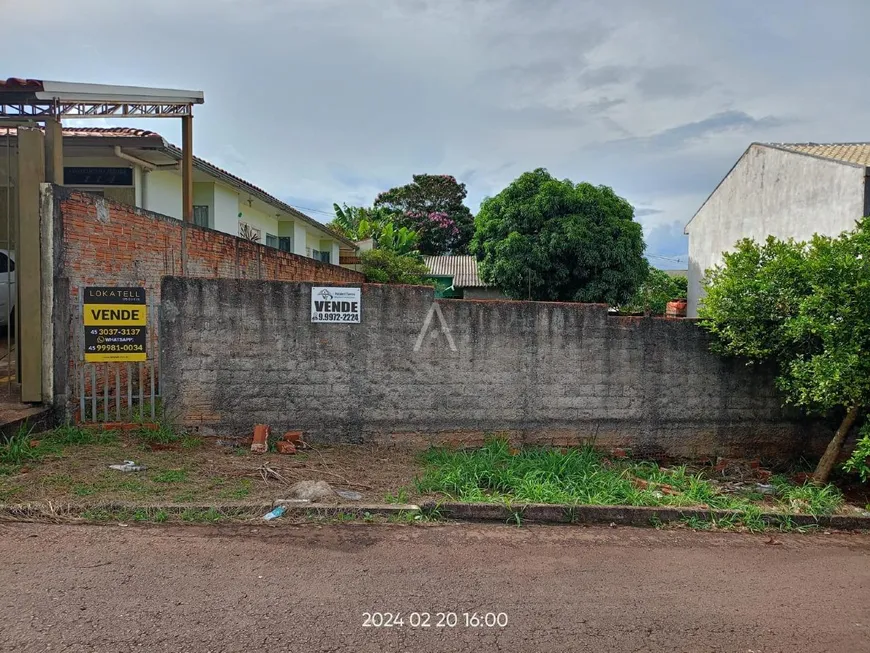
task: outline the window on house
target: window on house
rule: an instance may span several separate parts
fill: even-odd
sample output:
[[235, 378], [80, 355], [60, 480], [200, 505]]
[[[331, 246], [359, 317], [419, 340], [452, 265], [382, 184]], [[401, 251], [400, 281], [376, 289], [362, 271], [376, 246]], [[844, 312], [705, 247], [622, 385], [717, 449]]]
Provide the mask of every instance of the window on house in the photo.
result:
[[278, 237], [278, 249], [284, 252], [293, 253], [293, 237]]
[[265, 242], [266, 246], [276, 248], [278, 248], [278, 237], [272, 234], [266, 233], [266, 237]]
[[330, 256], [331, 252], [319, 250], [311, 249], [311, 257], [322, 262], [330, 263]]
[[193, 205], [193, 221], [196, 225], [207, 228], [209, 227], [209, 205]]

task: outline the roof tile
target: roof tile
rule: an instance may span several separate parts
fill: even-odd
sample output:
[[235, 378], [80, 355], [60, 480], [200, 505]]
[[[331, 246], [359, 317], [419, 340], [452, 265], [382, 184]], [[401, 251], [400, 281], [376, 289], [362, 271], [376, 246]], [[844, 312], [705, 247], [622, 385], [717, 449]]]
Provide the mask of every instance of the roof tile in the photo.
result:
[[870, 143], [769, 143], [771, 146], [803, 154], [859, 165], [870, 166]]
[[423, 256], [424, 262], [433, 275], [453, 276], [453, 285], [458, 288], [467, 287], [489, 287], [479, 277], [476, 257], [467, 255], [444, 255], [440, 256]]
[[[133, 128], [117, 127], [78, 127], [74, 128], [64, 127], [62, 131], [64, 136], [69, 137], [103, 137], [107, 138], [118, 137], [154, 137], [162, 140], [160, 134], [152, 131]], [[0, 136], [8, 135], [13, 136], [17, 134], [17, 127], [0, 127]]]

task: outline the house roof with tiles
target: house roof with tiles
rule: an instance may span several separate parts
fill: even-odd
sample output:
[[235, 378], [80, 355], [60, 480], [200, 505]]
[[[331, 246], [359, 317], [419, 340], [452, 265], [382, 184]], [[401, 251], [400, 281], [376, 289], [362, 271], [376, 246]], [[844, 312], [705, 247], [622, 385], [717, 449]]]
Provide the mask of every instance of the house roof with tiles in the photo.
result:
[[859, 166], [870, 166], [870, 143], [863, 142], [855, 143], [759, 143], [762, 145], [797, 153]]
[[477, 261], [474, 256], [460, 255], [443, 255], [441, 256], [423, 256], [424, 262], [429, 269], [432, 275], [453, 277], [453, 285], [458, 288], [473, 287], [489, 287], [480, 278], [478, 272]]

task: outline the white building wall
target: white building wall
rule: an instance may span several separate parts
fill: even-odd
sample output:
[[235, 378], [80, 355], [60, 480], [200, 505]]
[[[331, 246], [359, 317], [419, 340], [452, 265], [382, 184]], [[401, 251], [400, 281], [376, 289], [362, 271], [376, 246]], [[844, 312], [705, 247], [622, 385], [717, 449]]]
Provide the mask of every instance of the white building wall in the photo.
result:
[[213, 227], [215, 220], [215, 204], [214, 200], [215, 184], [210, 182], [195, 182], [193, 186], [193, 204], [196, 206], [208, 206], [209, 227]]
[[320, 250], [320, 235], [306, 230], [306, 246], [309, 251], [314, 250]]
[[142, 186], [143, 182], [142, 180], [144, 172], [140, 166], [134, 165], [133, 170], [134, 194], [136, 207], [143, 207]]
[[746, 152], [686, 228], [689, 238], [688, 296], [687, 316], [696, 317], [702, 295], [701, 282], [707, 270], [721, 263], [723, 252], [732, 251], [738, 240], [748, 237], [762, 242], [770, 235], [783, 239], [807, 240], [815, 233], [835, 235], [852, 228], [864, 212], [864, 168], [849, 165], [754, 144]]
[[294, 222], [286, 220], [281, 220], [278, 224], [278, 235], [282, 237], [294, 237]]
[[266, 233], [277, 236], [278, 232], [278, 221], [276, 217], [268, 215], [248, 206], [246, 202], [240, 202], [238, 210], [242, 213], [242, 217], [238, 218], [238, 221], [244, 222], [253, 227], [259, 229], [261, 233], [260, 244], [266, 244]]
[[302, 256], [306, 256], [307, 238], [307, 232], [303, 224], [299, 221], [294, 221], [294, 238], [293, 245], [294, 253]]
[[239, 207], [238, 195], [236, 191], [220, 184], [215, 184], [214, 199], [215, 206], [214, 223], [214, 229], [233, 235], [238, 235]]
[[146, 175], [147, 179], [146, 200], [147, 205], [142, 208], [178, 219], [182, 219], [182, 186], [180, 177], [174, 172], [165, 170], [154, 170]]

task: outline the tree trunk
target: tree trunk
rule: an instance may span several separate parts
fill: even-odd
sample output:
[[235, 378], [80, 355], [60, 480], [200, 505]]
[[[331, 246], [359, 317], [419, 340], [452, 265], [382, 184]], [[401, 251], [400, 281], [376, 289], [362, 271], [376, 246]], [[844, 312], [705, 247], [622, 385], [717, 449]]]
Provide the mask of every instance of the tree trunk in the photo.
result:
[[844, 440], [858, 417], [859, 411], [859, 406], [854, 406], [849, 408], [833, 438], [828, 445], [813, 474], [813, 481], [820, 484], [826, 483], [841, 451]]

